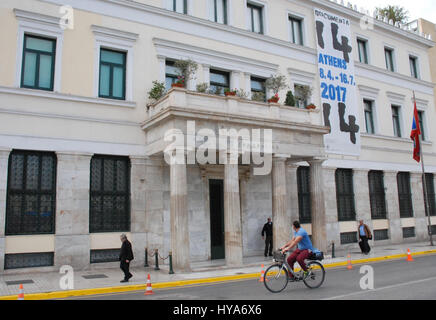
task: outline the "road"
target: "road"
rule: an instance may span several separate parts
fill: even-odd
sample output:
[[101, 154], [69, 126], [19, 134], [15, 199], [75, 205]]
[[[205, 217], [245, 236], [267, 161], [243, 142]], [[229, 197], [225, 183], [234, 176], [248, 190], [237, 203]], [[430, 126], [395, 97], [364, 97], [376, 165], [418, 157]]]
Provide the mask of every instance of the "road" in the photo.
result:
[[307, 288], [303, 283], [290, 283], [281, 294], [271, 294], [257, 279], [202, 285], [188, 286], [176, 288], [153, 290], [154, 295], [144, 296], [144, 291], [76, 297], [70, 299], [101, 300], [249, 300], [253, 301], [260, 300], [292, 300], [296, 299], [313, 300], [410, 300], [436, 300], [436, 255], [415, 257], [413, 262], [408, 262], [404, 259], [366, 264], [372, 268], [374, 277], [374, 290], [362, 290], [360, 285], [362, 277], [368, 276], [367, 272], [360, 274], [362, 265], [355, 265], [351, 271], [344, 268], [327, 269], [325, 282], [321, 288], [312, 290]]

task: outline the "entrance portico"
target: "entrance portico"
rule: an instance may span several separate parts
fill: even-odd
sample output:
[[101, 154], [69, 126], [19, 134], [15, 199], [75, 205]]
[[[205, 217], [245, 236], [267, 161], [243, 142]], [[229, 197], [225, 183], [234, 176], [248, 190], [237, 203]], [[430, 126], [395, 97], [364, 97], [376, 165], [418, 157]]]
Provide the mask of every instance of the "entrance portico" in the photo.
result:
[[[183, 163], [173, 163], [163, 162], [162, 171], [169, 167], [170, 203], [170, 226], [171, 240], [170, 249], [173, 254], [173, 266], [176, 271], [189, 272], [192, 258], [207, 260], [211, 259], [211, 235], [209, 179], [221, 179], [223, 184], [224, 228], [224, 254], [227, 267], [243, 266], [243, 256], [255, 254], [256, 250], [252, 245], [253, 240], [260, 237], [259, 225], [271, 215], [274, 223], [274, 247], [284, 244], [291, 235], [291, 218], [296, 216], [288, 205], [290, 196], [287, 187], [287, 167], [294, 162], [306, 161], [311, 166], [311, 181], [313, 226], [312, 231], [316, 245], [321, 249], [326, 241], [326, 235], [323, 217], [324, 211], [322, 174], [323, 136], [330, 129], [322, 126], [321, 113], [273, 104], [261, 103], [235, 98], [196, 93], [181, 89], [172, 89], [166, 96], [150, 108], [142, 127], [146, 135], [148, 157], [167, 159], [168, 152], [183, 151]], [[230, 137], [223, 138], [219, 135], [224, 129], [236, 133], [236, 157], [227, 146]], [[204, 159], [217, 159], [217, 163], [201, 162], [199, 155]], [[271, 141], [267, 141], [269, 137], [265, 130], [271, 131]], [[207, 211], [199, 219], [199, 211]], [[246, 157], [247, 143], [250, 156]], [[181, 141], [174, 133], [184, 137]], [[207, 254], [197, 255], [198, 250]], [[195, 181], [195, 187], [188, 181]], [[192, 122], [196, 126], [192, 132]], [[168, 132], [172, 132], [170, 140]], [[193, 229], [197, 231], [194, 236]]]

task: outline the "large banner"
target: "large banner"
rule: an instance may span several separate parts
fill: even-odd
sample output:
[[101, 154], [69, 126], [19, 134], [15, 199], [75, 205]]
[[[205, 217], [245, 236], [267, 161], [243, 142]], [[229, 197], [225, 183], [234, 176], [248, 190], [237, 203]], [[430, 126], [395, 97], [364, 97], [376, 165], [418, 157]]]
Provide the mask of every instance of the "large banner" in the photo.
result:
[[320, 9], [314, 9], [315, 17], [317, 37], [318, 57], [318, 64], [320, 84], [321, 101], [325, 125], [331, 127], [331, 133], [325, 136], [324, 141], [327, 152], [344, 155], [360, 155], [360, 133], [357, 95], [356, 90], [352, 41], [351, 32], [351, 22], [347, 19]]

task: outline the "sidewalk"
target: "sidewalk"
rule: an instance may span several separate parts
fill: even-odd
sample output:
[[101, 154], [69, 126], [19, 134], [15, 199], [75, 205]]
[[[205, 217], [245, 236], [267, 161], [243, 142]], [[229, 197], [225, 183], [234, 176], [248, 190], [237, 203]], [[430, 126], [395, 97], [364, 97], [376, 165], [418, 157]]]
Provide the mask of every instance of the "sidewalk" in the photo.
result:
[[[19, 284], [22, 283], [24, 287], [24, 292], [27, 298], [42, 299], [94, 294], [135, 290], [145, 290], [147, 277], [150, 273], [153, 289], [173, 287], [184, 285], [244, 279], [254, 279], [259, 278], [262, 264], [266, 267], [272, 263], [272, 259], [262, 257], [244, 257], [244, 266], [239, 268], [226, 268], [224, 260], [202, 262], [192, 264], [192, 273], [169, 274], [168, 265], [159, 265], [161, 270], [155, 271], [151, 262], [149, 268], [132, 268], [130, 272], [134, 275], [129, 283], [124, 284], [120, 283], [123, 274], [119, 268], [103, 269], [74, 272], [74, 291], [62, 291], [59, 282], [63, 274], [55, 272], [0, 275], [0, 300], [7, 298], [15, 300], [19, 292]], [[356, 248], [356, 244], [350, 245], [349, 250], [335, 253], [336, 258], [332, 259], [328, 254], [322, 263], [327, 268], [346, 266], [348, 253], [350, 253], [353, 264], [392, 259], [406, 259], [407, 249], [411, 249], [412, 255], [436, 254], [436, 247], [430, 247], [428, 242], [410, 244], [390, 245], [373, 247], [370, 255], [364, 255]], [[35, 292], [41, 294], [32, 296]]]

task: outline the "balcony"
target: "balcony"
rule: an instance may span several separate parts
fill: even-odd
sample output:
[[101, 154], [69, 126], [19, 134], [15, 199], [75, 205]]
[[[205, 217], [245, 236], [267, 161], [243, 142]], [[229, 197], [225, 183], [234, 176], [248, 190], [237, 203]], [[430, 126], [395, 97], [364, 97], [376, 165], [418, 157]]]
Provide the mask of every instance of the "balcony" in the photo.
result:
[[148, 106], [147, 116], [141, 125], [147, 136], [148, 153], [151, 155], [162, 151], [164, 147], [161, 142], [167, 129], [178, 129], [186, 133], [186, 120], [195, 121], [197, 129], [205, 128], [217, 131], [223, 128], [247, 129], [251, 130], [257, 128], [273, 130], [273, 153], [297, 154], [302, 157], [308, 157], [319, 156], [324, 153], [323, 136], [329, 132], [329, 128], [324, 126], [321, 113], [319, 108], [312, 110], [286, 106], [274, 103], [263, 103], [232, 96], [227, 97], [190, 91], [179, 88], [172, 88], [167, 94], [154, 104]]

